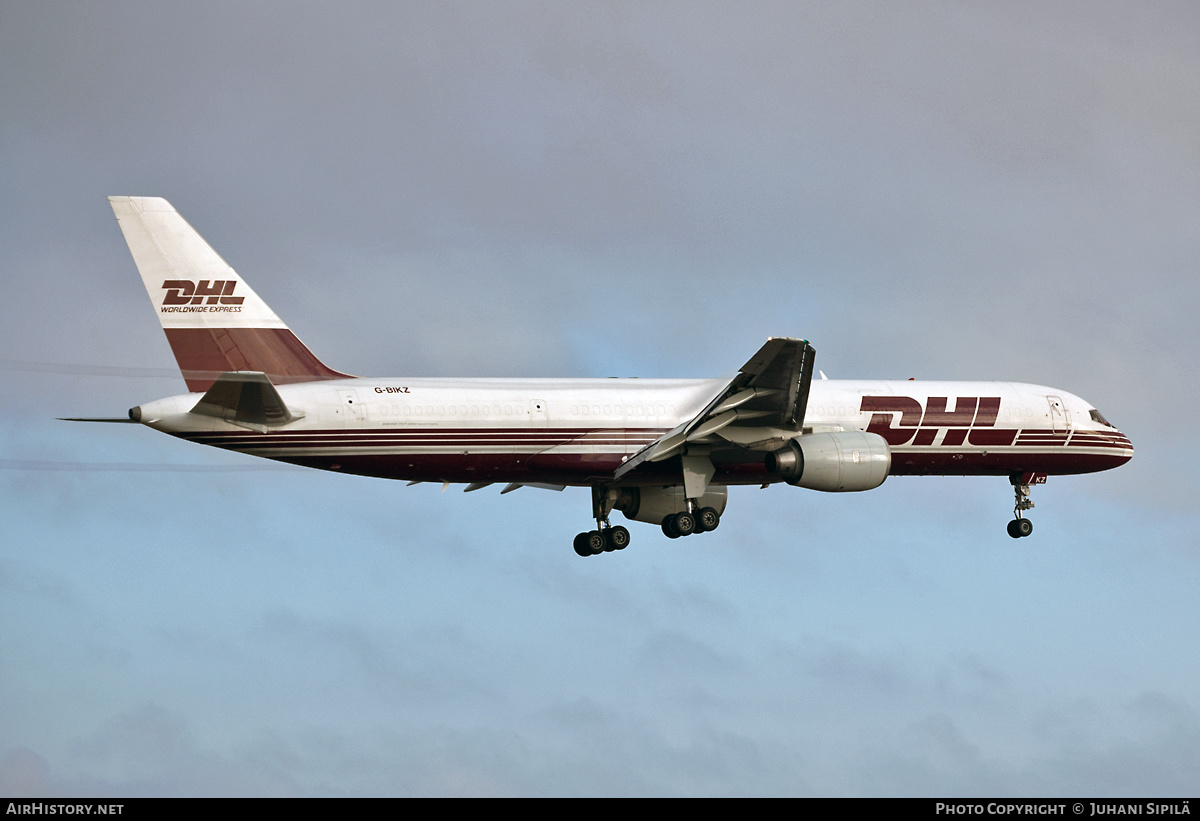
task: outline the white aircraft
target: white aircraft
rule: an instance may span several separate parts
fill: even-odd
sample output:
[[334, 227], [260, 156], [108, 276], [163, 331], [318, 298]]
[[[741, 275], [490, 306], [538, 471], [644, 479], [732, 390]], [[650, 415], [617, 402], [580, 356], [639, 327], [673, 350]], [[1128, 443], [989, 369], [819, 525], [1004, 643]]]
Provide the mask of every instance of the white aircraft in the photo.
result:
[[466, 483], [469, 491], [504, 482], [503, 494], [523, 486], [561, 490], [566, 486], [591, 487], [595, 529], [575, 536], [574, 551], [583, 556], [626, 548], [630, 531], [608, 520], [614, 509], [629, 519], [658, 525], [671, 538], [714, 530], [726, 508], [728, 486], [780, 483], [821, 491], [863, 491], [878, 487], [890, 475], [1007, 475], [1015, 491], [1015, 508], [1007, 532], [1015, 538], [1031, 534], [1029, 488], [1052, 474], [1086, 473], [1117, 467], [1132, 458], [1132, 443], [1085, 400], [1059, 389], [1024, 383], [812, 380], [815, 351], [805, 339], [772, 338], [730, 379], [380, 379], [351, 377], [324, 365], [165, 199], [121, 196], [109, 199], [190, 392], [133, 407], [127, 419], [187, 440], [323, 470], [421, 482]]

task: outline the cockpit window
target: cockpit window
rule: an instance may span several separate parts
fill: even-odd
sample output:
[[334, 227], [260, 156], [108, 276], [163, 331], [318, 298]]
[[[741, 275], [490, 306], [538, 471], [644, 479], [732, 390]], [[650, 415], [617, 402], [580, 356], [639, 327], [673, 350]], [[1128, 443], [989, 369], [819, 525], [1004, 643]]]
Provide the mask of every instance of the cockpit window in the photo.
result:
[[1116, 428], [1096, 409], [1091, 409], [1089, 413], [1092, 420], [1111, 428]]

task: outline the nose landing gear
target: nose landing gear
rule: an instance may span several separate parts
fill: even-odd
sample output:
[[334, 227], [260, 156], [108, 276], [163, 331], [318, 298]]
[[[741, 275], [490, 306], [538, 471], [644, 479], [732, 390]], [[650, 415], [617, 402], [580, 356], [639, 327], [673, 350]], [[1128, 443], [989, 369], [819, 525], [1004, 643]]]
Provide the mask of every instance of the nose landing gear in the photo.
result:
[[1014, 490], [1015, 501], [1014, 508], [1014, 519], [1007, 524], [1007, 533], [1014, 539], [1030, 536], [1033, 531], [1033, 523], [1028, 519], [1023, 517], [1023, 512], [1034, 507], [1034, 502], [1029, 498], [1031, 485], [1045, 483], [1047, 479], [1047, 474], [1041, 473], [1025, 473], [1021, 474], [1013, 473], [1009, 478]]

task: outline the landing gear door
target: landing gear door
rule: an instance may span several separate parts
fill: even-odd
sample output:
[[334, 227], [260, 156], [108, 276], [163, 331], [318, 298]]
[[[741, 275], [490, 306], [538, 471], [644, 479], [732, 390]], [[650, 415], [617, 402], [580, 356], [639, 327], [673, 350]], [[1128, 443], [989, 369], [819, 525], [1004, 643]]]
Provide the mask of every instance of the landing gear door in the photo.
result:
[[1071, 427], [1071, 423], [1070, 412], [1066, 408], [1060, 397], [1056, 396], [1047, 396], [1051, 424], [1053, 432], [1060, 433], [1069, 431]]

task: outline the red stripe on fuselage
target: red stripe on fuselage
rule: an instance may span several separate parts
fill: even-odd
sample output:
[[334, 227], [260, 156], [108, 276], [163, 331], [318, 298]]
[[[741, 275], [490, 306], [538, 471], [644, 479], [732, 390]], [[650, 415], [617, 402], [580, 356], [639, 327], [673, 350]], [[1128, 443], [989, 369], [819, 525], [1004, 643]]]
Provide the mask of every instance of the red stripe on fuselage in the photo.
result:
[[[193, 441], [311, 467], [386, 478], [433, 481], [536, 481], [581, 485], [605, 480], [626, 458], [665, 433], [664, 429], [595, 429], [550, 427], [537, 429], [473, 428], [378, 429], [353, 431], [338, 429], [268, 433], [247, 431], [177, 434]], [[1057, 434], [1046, 430], [1009, 431], [1006, 445], [995, 447], [962, 446], [960, 437], [946, 437], [941, 445], [892, 447], [891, 475], [1008, 475], [1014, 473], [1037, 472], [1060, 475], [1095, 472], [1119, 466], [1131, 458], [1133, 450], [1127, 438], [1118, 432], [1090, 431]], [[713, 452], [716, 483], [751, 484], [781, 481], [766, 471], [761, 454], [732, 448]], [[643, 484], [677, 484], [681, 473], [677, 458], [642, 465], [628, 483]]]

